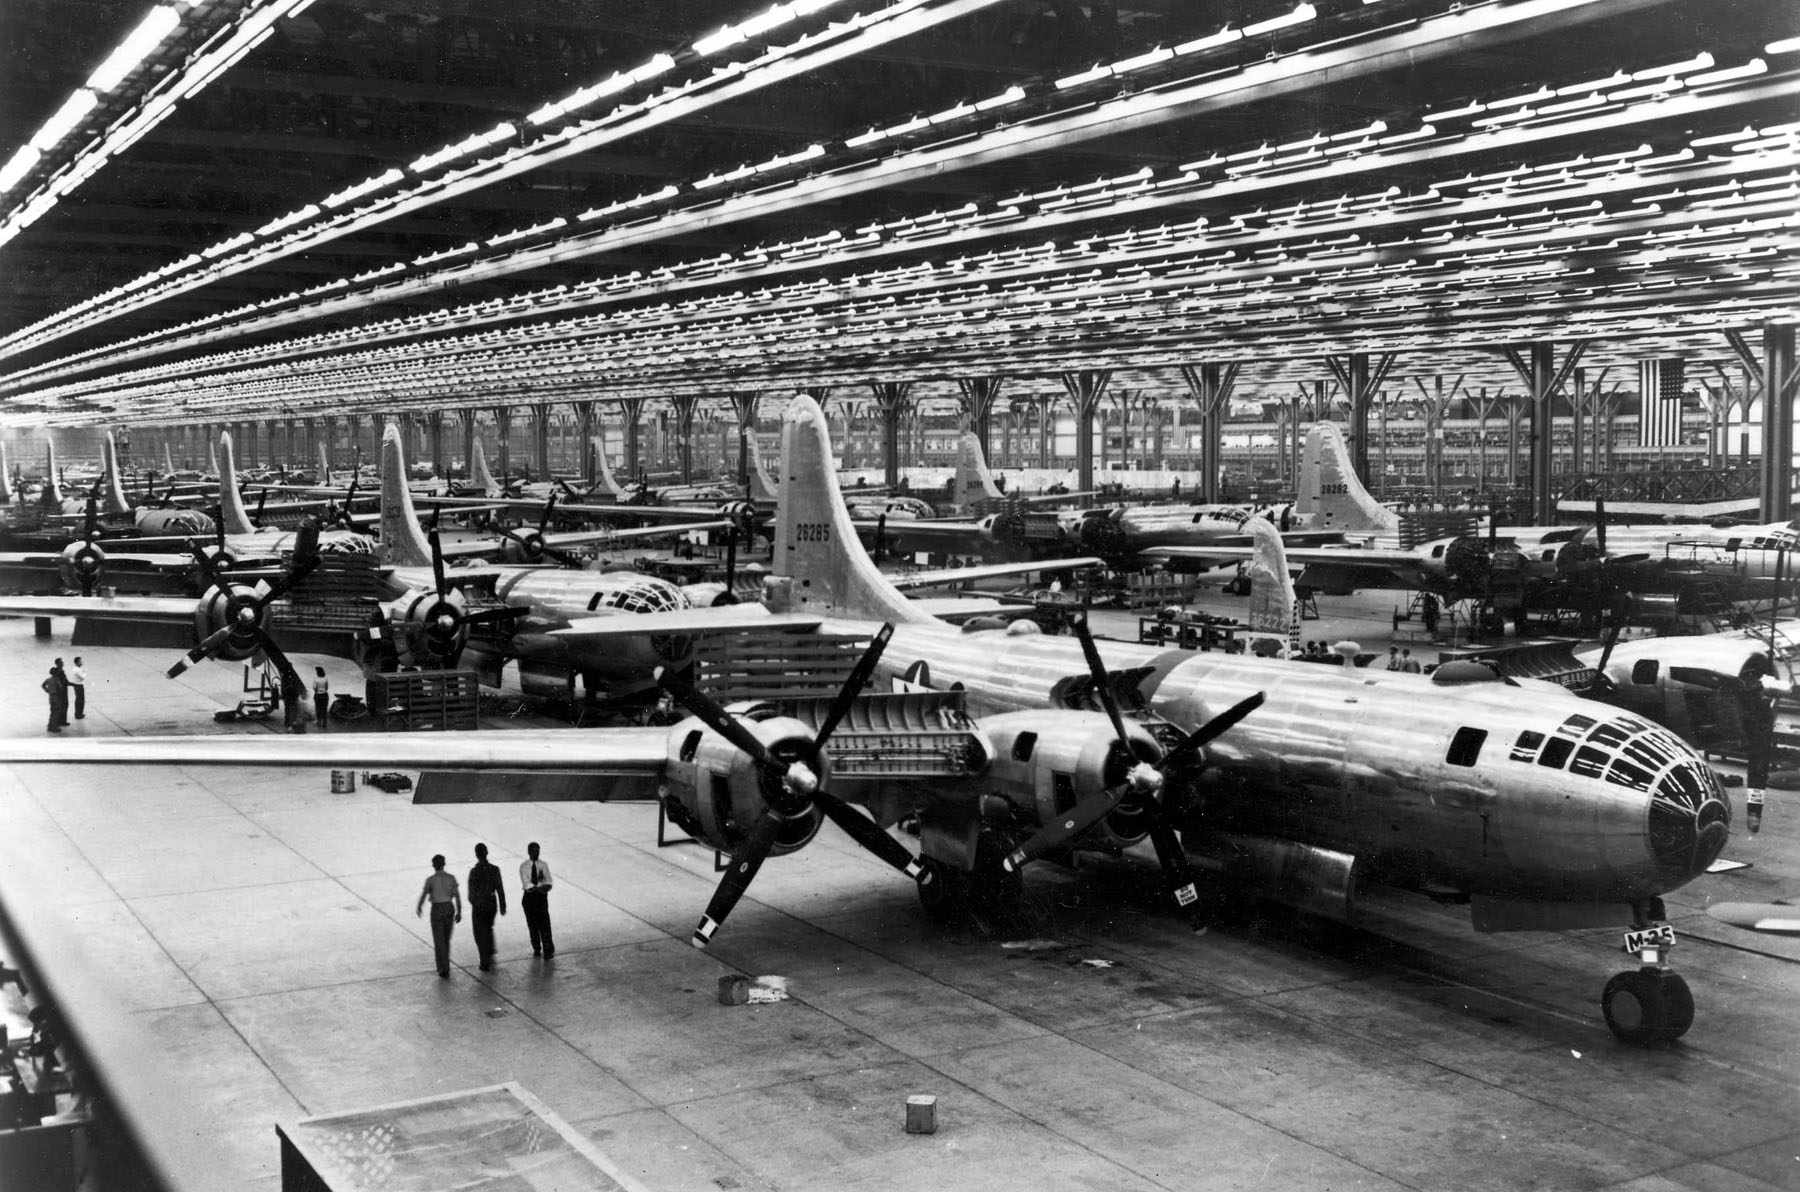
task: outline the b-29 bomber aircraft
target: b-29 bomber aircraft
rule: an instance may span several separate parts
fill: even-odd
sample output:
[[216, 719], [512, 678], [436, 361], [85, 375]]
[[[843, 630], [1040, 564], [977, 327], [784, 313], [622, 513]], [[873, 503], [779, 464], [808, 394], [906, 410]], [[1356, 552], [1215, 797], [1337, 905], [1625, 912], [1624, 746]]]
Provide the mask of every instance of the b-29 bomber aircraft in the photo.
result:
[[[754, 706], [721, 712], [693, 699], [698, 715], [670, 729], [361, 735], [309, 740], [146, 738], [9, 742], [11, 763], [92, 762], [240, 765], [388, 766], [523, 775], [518, 783], [483, 785], [494, 800], [531, 801], [531, 774], [589, 775], [596, 800], [654, 788], [673, 819], [734, 859], [695, 936], [704, 945], [767, 857], [805, 847], [828, 817], [918, 883], [928, 909], [958, 890], [999, 887], [1031, 858], [1102, 843], [1116, 847], [1150, 839], [1181, 913], [1199, 915], [1195, 865], [1270, 897], [1336, 918], [1352, 918], [1361, 883], [1388, 882], [1468, 905], [1478, 930], [1568, 929], [1628, 920], [1626, 947], [1641, 963], [1609, 980], [1600, 1000], [1611, 1030], [1635, 1044], [1674, 1039], [1689, 1030], [1695, 1008], [1687, 984], [1666, 965], [1672, 936], [1659, 897], [1705, 872], [1729, 839], [1730, 806], [1712, 768], [1668, 731], [1632, 715], [1543, 689], [1484, 684], [1447, 689], [1420, 675], [1323, 668], [1309, 664], [988, 630], [966, 634], [910, 606], [862, 552], [836, 486], [822, 411], [802, 397], [784, 415], [783, 496], [774, 531], [785, 614], [884, 643], [873, 675], [946, 691], [960, 687], [958, 715], [972, 718], [966, 747], [935, 754], [940, 777], [883, 774], [834, 765], [833, 731], [854, 701], [840, 699], [816, 724]], [[916, 815], [921, 857], [881, 829]]]

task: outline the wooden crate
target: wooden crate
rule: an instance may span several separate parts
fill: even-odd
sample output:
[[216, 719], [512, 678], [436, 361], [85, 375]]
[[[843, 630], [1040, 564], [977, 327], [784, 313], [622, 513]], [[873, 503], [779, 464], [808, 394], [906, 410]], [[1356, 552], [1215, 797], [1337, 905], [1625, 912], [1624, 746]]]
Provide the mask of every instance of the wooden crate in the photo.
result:
[[478, 675], [471, 671], [449, 670], [445, 671], [406, 671], [373, 675], [367, 681], [366, 699], [369, 706], [371, 726], [393, 731], [434, 731], [478, 728]]

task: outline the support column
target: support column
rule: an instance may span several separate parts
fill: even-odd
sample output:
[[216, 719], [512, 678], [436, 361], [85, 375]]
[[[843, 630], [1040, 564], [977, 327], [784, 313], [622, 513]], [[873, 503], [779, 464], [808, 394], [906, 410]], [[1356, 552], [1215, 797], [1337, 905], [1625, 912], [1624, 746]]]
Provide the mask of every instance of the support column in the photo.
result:
[[1444, 425], [1445, 416], [1450, 406], [1461, 393], [1465, 377], [1460, 374], [1446, 393], [1442, 374], [1434, 377], [1432, 390], [1428, 390], [1420, 377], [1413, 377], [1414, 383], [1419, 392], [1426, 425], [1423, 467], [1435, 501], [1442, 499], [1442, 474], [1445, 430]]
[[676, 416], [675, 436], [678, 450], [679, 468], [683, 484], [692, 484], [692, 444], [695, 414], [699, 398], [692, 394], [674, 394], [669, 400]]
[[1074, 408], [1075, 422], [1077, 486], [1080, 491], [1091, 491], [1094, 486], [1094, 466], [1093, 433], [1095, 412], [1110, 380], [1112, 370], [1102, 369], [1064, 371], [1060, 376]]
[[1397, 353], [1384, 353], [1372, 362], [1368, 353], [1356, 352], [1341, 356], [1329, 356], [1324, 359], [1343, 390], [1348, 406], [1347, 444], [1352, 467], [1357, 477], [1367, 486], [1370, 478], [1368, 416], [1374, 397], [1386, 380], [1397, 357]]
[[552, 407], [552, 402], [533, 403], [533, 456], [535, 473], [533, 479], [540, 482], [547, 481], [550, 475], [549, 446], [549, 430]]
[[891, 488], [899, 483], [899, 465], [898, 450], [901, 419], [909, 405], [907, 397], [911, 382], [899, 381], [871, 381], [870, 385], [882, 424], [885, 483]]
[[1796, 369], [1795, 326], [1771, 321], [1764, 324], [1761, 378], [1764, 395], [1762, 490], [1761, 517], [1764, 522], [1787, 521], [1792, 518], [1793, 430], [1795, 395], [1800, 376]]
[[1551, 487], [1553, 455], [1554, 400], [1585, 352], [1588, 341], [1576, 341], [1561, 366], [1555, 365], [1555, 345], [1549, 341], [1528, 344], [1529, 362], [1513, 345], [1504, 349], [1505, 355], [1527, 386], [1526, 401], [1531, 420], [1530, 451], [1531, 525], [1550, 525], [1553, 521]]
[[750, 466], [749, 437], [755, 434], [760, 394], [753, 391], [739, 391], [728, 395], [738, 424], [738, 448], [736, 470], [736, 481], [746, 493], [750, 492], [749, 470]]
[[646, 399], [642, 397], [617, 399], [622, 421], [623, 454], [621, 464], [622, 470], [621, 481], [627, 483], [634, 481], [641, 474], [640, 443], [639, 430]]
[[1217, 503], [1220, 499], [1220, 474], [1222, 463], [1222, 428], [1226, 409], [1240, 369], [1236, 362], [1228, 365], [1212, 362], [1199, 365], [1180, 365], [1180, 372], [1200, 411], [1202, 444], [1201, 465], [1202, 478], [1197, 496], [1200, 503]]
[[501, 405], [492, 408], [495, 418], [498, 437], [497, 450], [499, 473], [496, 479], [504, 488], [510, 481], [510, 442], [512, 419], [512, 407]]
[[1005, 380], [1003, 376], [994, 375], [957, 378], [961, 406], [968, 419], [971, 432], [976, 435], [984, 459], [991, 465], [990, 450], [990, 434], [994, 403]]

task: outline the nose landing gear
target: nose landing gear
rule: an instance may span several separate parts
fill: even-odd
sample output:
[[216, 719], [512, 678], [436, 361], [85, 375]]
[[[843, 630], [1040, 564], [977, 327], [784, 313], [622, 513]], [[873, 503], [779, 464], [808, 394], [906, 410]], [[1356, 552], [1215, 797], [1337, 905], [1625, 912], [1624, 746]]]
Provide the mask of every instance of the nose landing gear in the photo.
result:
[[1695, 1009], [1692, 993], [1685, 979], [1668, 967], [1665, 957], [1676, 941], [1672, 927], [1655, 921], [1663, 918], [1660, 901], [1634, 907], [1634, 929], [1625, 935], [1624, 951], [1637, 957], [1641, 967], [1613, 975], [1604, 988], [1601, 1001], [1604, 1018], [1615, 1036], [1624, 1042], [1640, 1046], [1670, 1042], [1683, 1036], [1692, 1025]]

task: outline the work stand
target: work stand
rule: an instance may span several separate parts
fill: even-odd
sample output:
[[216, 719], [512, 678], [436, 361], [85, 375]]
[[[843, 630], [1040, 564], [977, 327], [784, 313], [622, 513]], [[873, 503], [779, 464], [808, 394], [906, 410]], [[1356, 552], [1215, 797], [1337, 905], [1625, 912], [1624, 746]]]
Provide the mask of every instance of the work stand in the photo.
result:
[[[665, 806], [659, 798], [658, 803], [657, 838], [657, 848], [669, 847], [688, 843], [701, 844], [704, 848], [704, 843], [696, 838], [686, 835], [676, 838], [670, 838], [666, 831], [668, 820]], [[729, 856], [720, 850], [713, 849], [713, 872], [721, 872], [728, 867]]]

